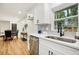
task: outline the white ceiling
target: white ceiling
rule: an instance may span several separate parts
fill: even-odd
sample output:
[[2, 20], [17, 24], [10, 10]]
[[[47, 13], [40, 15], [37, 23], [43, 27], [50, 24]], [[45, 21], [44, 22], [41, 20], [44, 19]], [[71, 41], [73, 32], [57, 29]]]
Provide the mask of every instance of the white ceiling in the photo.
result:
[[[1, 19], [5, 17], [11, 17], [9, 18], [13, 17], [22, 18], [25, 14], [26, 16], [26, 14], [30, 8], [31, 8], [37, 4], [35, 3], [0, 3], [0, 19]], [[23, 12], [20, 14], [18, 14], [19, 11]]]

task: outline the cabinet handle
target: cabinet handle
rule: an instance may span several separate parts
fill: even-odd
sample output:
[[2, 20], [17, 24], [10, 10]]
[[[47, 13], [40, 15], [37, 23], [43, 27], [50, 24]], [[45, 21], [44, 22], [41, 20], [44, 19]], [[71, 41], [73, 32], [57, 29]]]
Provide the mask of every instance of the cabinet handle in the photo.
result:
[[53, 55], [53, 52], [51, 52], [51, 55]]
[[48, 55], [53, 55], [53, 51], [52, 53], [49, 49]]
[[49, 49], [48, 55], [50, 55], [50, 51]]

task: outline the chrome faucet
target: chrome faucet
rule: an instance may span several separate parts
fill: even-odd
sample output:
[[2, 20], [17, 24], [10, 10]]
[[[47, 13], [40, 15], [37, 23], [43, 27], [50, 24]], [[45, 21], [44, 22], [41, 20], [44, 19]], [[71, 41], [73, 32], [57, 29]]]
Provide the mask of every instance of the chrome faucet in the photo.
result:
[[60, 23], [58, 23], [58, 33], [60, 33], [60, 36], [64, 36], [64, 32], [62, 30], [62, 24]]

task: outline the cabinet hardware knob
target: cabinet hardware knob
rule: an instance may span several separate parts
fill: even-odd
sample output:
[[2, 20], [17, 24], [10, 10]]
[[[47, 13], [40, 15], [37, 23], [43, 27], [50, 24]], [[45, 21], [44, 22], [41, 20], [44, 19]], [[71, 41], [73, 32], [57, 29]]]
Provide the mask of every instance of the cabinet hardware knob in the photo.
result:
[[50, 49], [48, 53], [50, 56]]
[[53, 55], [53, 52], [51, 52], [51, 55]]

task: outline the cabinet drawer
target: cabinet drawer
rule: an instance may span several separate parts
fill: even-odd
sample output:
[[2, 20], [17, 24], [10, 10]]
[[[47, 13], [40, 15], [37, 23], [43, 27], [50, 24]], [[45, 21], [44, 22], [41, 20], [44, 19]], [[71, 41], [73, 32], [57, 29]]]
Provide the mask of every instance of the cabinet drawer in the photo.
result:
[[60, 52], [66, 55], [70, 55], [79, 54], [79, 50], [66, 46], [56, 43], [55, 42], [44, 39], [40, 39], [39, 43], [47, 46], [50, 47], [50, 48]]
[[64, 55], [64, 54], [60, 52], [50, 48], [50, 47], [47, 46], [40, 43], [39, 46], [39, 55]]
[[44, 45], [40, 44], [39, 47], [39, 55], [49, 55], [49, 52], [48, 54], [49, 49]]
[[49, 52], [50, 50], [50, 55], [65, 55], [63, 53], [58, 51], [54, 49], [51, 49], [50, 47]]

